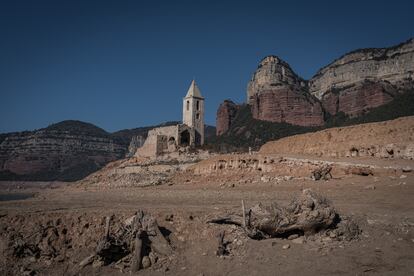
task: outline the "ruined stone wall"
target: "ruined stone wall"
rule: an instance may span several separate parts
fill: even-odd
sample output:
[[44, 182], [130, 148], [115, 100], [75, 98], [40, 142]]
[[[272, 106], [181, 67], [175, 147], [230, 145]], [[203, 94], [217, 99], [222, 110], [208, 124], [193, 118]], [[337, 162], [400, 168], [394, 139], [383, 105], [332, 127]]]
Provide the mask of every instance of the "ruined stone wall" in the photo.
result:
[[179, 138], [179, 125], [174, 126], [170, 126], [157, 128], [153, 129], [148, 132], [148, 136], [143, 146], [136, 151], [136, 156], [153, 157], [163, 153], [163, 152], [173, 148], [168, 145], [170, 138], [174, 138], [175, 146]]
[[[146, 157], [155, 157], [161, 155], [165, 153], [169, 153], [177, 151], [178, 147], [183, 146], [194, 146], [196, 139], [196, 132], [195, 128], [191, 128], [184, 124], [170, 126], [157, 128], [153, 129], [148, 132], [148, 136], [144, 144], [141, 148], [137, 149], [135, 156]], [[185, 131], [188, 131], [189, 136], [189, 140], [187, 145], [182, 145], [181, 137]]]
[[294, 178], [309, 178], [314, 170], [319, 169], [324, 166], [328, 166], [332, 168], [331, 172], [335, 177], [339, 177], [351, 174], [368, 173], [377, 175], [384, 174], [389, 175], [403, 172], [401, 167], [378, 166], [352, 162], [336, 161], [319, 160], [304, 158], [288, 157], [272, 154], [249, 154], [239, 154], [219, 155], [195, 164], [187, 169], [198, 175], [216, 175], [224, 177], [227, 175], [241, 175], [245, 176], [251, 174], [256, 175], [262, 175], [261, 179], [265, 182], [269, 181], [269, 176], [275, 176], [274, 180], [290, 180]]

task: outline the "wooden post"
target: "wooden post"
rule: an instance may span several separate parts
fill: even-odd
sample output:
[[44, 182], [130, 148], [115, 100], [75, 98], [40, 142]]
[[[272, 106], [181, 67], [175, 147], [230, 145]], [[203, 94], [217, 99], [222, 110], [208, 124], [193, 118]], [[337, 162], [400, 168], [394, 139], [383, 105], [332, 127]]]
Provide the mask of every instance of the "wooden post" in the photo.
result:
[[135, 248], [132, 263], [131, 268], [132, 272], [136, 272], [140, 270], [142, 259], [141, 253], [142, 249], [142, 241], [141, 237], [142, 233], [141, 230], [136, 233], [135, 242]]
[[244, 229], [246, 229], [246, 214], [245, 209], [244, 200], [242, 200], [242, 210], [243, 220], [243, 224], [242, 224]]
[[109, 234], [110, 222], [111, 217], [109, 216], [107, 216], [106, 219], [105, 235], [106, 242], [109, 238]]

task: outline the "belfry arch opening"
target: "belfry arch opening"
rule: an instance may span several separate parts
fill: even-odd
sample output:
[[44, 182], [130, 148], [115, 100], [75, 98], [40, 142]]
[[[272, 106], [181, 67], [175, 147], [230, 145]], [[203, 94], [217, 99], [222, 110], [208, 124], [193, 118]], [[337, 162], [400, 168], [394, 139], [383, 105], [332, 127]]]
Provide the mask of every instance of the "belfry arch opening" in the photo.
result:
[[168, 144], [171, 145], [175, 144], [175, 138], [174, 137], [170, 137], [168, 140]]

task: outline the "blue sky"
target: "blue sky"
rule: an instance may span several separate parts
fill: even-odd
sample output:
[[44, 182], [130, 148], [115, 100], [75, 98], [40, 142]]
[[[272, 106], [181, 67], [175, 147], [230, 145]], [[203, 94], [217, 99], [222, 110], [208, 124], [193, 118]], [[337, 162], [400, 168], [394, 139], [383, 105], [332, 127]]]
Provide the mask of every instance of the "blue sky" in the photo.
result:
[[77, 1], [42, 1], [8, 1], [0, 0], [0, 132], [20, 131], [40, 128], [62, 120], [75, 119], [93, 123], [109, 131], [161, 123], [170, 120], [181, 120], [181, 104], [192, 78], [195, 78], [206, 100], [206, 122], [214, 125], [217, 106], [225, 99], [230, 98], [237, 102], [244, 102], [247, 84], [259, 61], [266, 55], [274, 54], [287, 61], [296, 72], [305, 79], [311, 78], [317, 70], [345, 53], [358, 48], [393, 46], [414, 36], [414, 1], [240, 1]]

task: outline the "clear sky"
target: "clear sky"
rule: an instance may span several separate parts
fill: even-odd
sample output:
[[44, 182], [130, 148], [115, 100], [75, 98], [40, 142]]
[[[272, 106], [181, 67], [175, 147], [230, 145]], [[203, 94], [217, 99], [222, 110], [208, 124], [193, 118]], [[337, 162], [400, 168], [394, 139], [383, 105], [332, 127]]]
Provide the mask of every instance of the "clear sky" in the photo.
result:
[[206, 101], [206, 123], [214, 125], [217, 106], [225, 99], [230, 98], [237, 102], [245, 102], [246, 86], [259, 61], [266, 55], [275, 54], [287, 61], [296, 72], [305, 79], [311, 78], [317, 70], [345, 53], [358, 48], [393, 46], [414, 36], [414, 0], [376, 1], [252, 1], [172, 1], [134, 1], [122, 0], [112, 1], [0, 0], [0, 132], [28, 130], [44, 127], [52, 123], [68, 119], [75, 119], [93, 123], [109, 131], [161, 123], [172, 120], [181, 120], [182, 100], [194, 76]]

